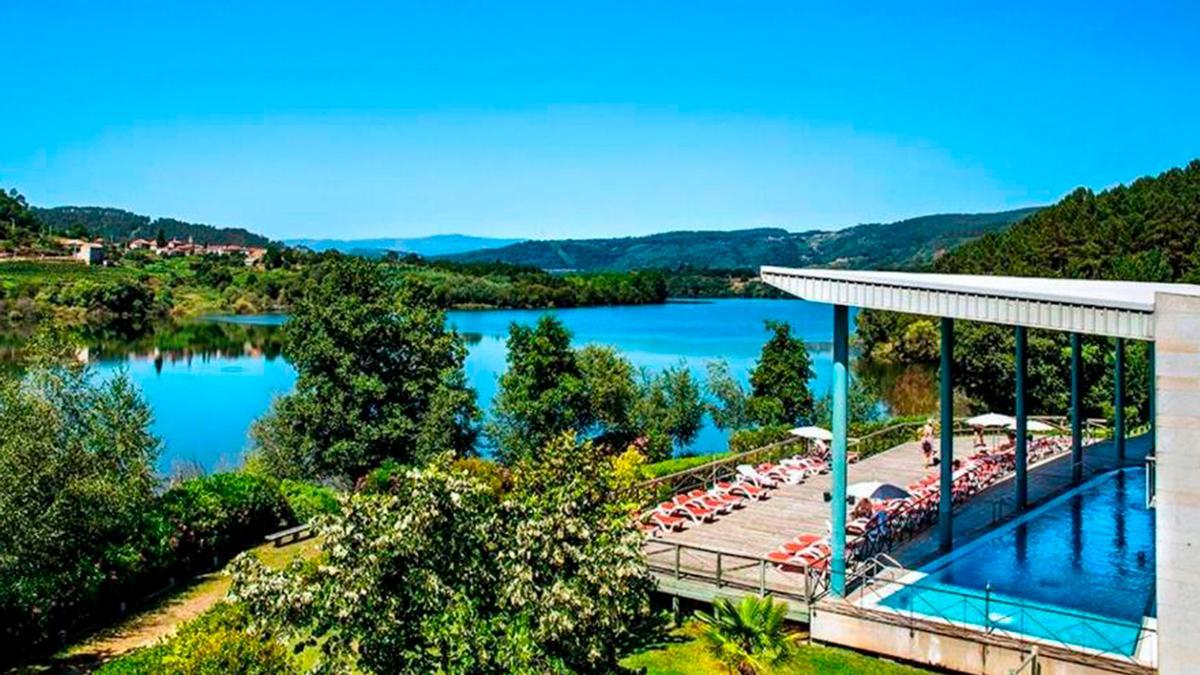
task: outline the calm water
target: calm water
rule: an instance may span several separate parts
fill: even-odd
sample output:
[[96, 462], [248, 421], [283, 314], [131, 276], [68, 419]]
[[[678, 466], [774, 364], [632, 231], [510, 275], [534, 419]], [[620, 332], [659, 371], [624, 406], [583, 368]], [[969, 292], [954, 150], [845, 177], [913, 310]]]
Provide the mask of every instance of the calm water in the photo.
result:
[[[142, 390], [155, 412], [154, 430], [165, 442], [160, 469], [167, 473], [188, 462], [211, 470], [236, 466], [242, 459], [251, 422], [267, 410], [273, 398], [292, 390], [297, 373], [280, 354], [278, 328], [284, 317], [269, 316], [217, 317], [132, 339], [115, 336], [95, 340], [89, 355], [102, 376], [124, 367]], [[767, 319], [786, 320], [810, 345], [817, 375], [813, 384], [815, 394], [824, 395], [830, 375], [832, 308], [794, 300], [754, 300], [732, 299], [700, 302], [673, 302], [662, 305], [584, 308], [553, 311], [574, 334], [575, 344], [600, 343], [614, 346], [639, 367], [655, 370], [682, 362], [701, 378], [707, 361], [723, 357], [744, 383], [767, 336], [762, 324]], [[448, 319], [468, 340], [467, 374], [485, 410], [494, 396], [505, 362], [505, 339], [510, 322], [533, 323], [544, 311], [534, 310], [450, 311]], [[698, 439], [686, 450], [705, 453], [724, 450], [726, 437], [707, 421]]]
[[[929, 565], [918, 585], [887, 597], [883, 603], [892, 608], [1025, 633], [1041, 637], [1052, 637], [1090, 648], [1132, 653], [1143, 616], [1151, 614], [1155, 571], [1154, 516], [1145, 506], [1145, 469], [1124, 469], [1098, 479], [1032, 513], [1029, 517]], [[991, 598], [987, 606], [978, 599], [990, 586]]]

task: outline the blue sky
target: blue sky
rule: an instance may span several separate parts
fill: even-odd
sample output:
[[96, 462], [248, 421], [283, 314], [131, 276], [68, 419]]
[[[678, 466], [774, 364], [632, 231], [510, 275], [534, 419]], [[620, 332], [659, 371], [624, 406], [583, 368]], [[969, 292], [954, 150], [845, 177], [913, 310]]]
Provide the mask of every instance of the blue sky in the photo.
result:
[[1051, 202], [1080, 184], [1098, 189], [1200, 158], [1200, 3], [907, 3], [355, 3], [71, 3], [47, 1], [5, 5], [4, 92], [0, 97], [0, 186], [18, 188], [39, 205], [97, 204], [215, 224], [245, 226], [277, 238], [405, 236], [452, 232], [499, 236], [574, 237], [771, 225], [790, 229], [827, 228], [949, 211], [984, 211]]

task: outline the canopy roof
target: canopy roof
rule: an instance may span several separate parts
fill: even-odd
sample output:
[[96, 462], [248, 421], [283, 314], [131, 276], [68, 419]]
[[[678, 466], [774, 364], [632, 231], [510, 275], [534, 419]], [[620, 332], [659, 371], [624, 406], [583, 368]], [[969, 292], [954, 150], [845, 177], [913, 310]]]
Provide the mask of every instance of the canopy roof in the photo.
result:
[[860, 307], [1092, 334], [1150, 340], [1154, 338], [1153, 314], [1156, 296], [1161, 293], [1200, 296], [1200, 285], [1021, 277], [791, 268], [763, 266], [760, 273], [765, 282], [786, 292], [812, 301]]

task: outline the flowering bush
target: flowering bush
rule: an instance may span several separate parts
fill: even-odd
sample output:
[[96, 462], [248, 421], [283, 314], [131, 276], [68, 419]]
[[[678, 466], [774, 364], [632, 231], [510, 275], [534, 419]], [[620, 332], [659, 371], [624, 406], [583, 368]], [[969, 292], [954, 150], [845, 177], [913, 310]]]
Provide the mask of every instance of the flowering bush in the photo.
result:
[[304, 642], [321, 644], [322, 667], [377, 672], [610, 672], [623, 646], [634, 639], [651, 616], [648, 597], [652, 584], [641, 558], [641, 537], [630, 518], [611, 498], [615, 480], [612, 462], [590, 444], [579, 444], [568, 434], [512, 469], [512, 489], [501, 497], [477, 475], [453, 468], [448, 457], [396, 477], [388, 494], [353, 494], [341, 513], [322, 523], [324, 557], [319, 565], [297, 563], [283, 572], [272, 572], [251, 555], [235, 560], [233, 597], [246, 605], [261, 627]]

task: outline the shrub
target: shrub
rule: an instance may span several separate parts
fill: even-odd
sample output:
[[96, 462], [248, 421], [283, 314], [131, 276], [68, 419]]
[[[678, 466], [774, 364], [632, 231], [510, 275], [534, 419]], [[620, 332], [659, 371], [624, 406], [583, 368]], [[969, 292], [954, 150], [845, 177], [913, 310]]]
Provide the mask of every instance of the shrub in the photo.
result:
[[241, 606], [227, 603], [219, 603], [206, 613], [183, 626], [176, 635], [151, 647], [139, 650], [106, 665], [97, 671], [98, 675], [123, 675], [137, 673], [162, 673], [172, 675], [225, 675], [229, 673], [269, 675], [298, 672], [297, 667], [283, 646], [269, 636], [250, 633], [246, 630], [249, 622], [247, 612]]
[[339, 504], [335, 492], [330, 488], [305, 482], [288, 479], [284, 479], [280, 484], [280, 491], [294, 519], [299, 523], [309, 523], [316, 515], [335, 513], [339, 510]]
[[497, 496], [504, 496], [512, 488], [512, 481], [509, 471], [497, 462], [481, 458], [465, 458], [454, 461], [452, 465], [452, 469], [464, 471], [487, 486], [491, 492]]
[[791, 438], [788, 425], [770, 425], [751, 429], [738, 430], [731, 435], [729, 443], [729, 451], [734, 454], [756, 449]]
[[176, 567], [189, 568], [210, 564], [213, 558], [223, 558], [259, 542], [264, 535], [278, 528], [288, 515], [288, 507], [276, 485], [268, 479], [243, 473], [224, 473], [187, 480], [167, 491], [159, 500], [156, 511], [170, 534], [169, 542]]

